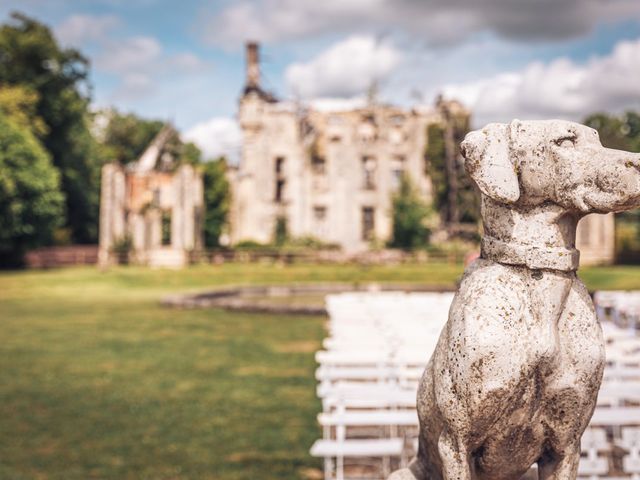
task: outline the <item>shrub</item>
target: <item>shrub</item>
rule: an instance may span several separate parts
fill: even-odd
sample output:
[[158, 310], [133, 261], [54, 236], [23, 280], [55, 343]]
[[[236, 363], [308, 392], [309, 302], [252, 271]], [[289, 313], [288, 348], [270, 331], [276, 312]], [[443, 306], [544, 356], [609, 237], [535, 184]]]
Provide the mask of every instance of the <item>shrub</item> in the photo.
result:
[[64, 197], [60, 190], [60, 180], [59, 175], [46, 152], [28, 128], [20, 127], [0, 112], [0, 266], [16, 266], [21, 264], [26, 250], [52, 243], [54, 230], [64, 222]]
[[389, 246], [406, 250], [411, 250], [424, 247], [428, 245], [431, 232], [426, 223], [427, 219], [431, 212], [430, 208], [420, 197], [409, 177], [403, 174], [398, 191], [393, 195], [392, 202], [392, 214], [393, 228], [392, 237]]

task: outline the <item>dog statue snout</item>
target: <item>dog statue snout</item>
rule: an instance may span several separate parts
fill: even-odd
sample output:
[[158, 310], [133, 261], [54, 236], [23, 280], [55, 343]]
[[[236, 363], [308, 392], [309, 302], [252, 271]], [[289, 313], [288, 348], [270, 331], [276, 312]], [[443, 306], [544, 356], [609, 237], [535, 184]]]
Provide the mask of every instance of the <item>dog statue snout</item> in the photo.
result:
[[591, 169], [587, 171], [581, 185], [576, 182], [575, 173], [568, 175], [569, 180], [567, 190], [575, 186], [573, 198], [573, 203], [581, 213], [596, 213], [617, 212], [635, 208], [640, 206], [640, 155], [602, 147], [595, 150], [590, 162]]

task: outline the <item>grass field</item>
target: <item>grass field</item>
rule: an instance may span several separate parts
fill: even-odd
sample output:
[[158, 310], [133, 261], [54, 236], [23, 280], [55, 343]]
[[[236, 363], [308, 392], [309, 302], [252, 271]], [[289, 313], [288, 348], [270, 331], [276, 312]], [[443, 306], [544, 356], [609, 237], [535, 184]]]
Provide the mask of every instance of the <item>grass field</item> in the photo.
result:
[[[321, 406], [315, 397], [314, 355], [324, 335], [323, 318], [243, 314], [214, 310], [172, 310], [160, 308], [158, 300], [163, 294], [201, 290], [220, 285], [338, 281], [343, 282], [382, 282], [454, 285], [462, 267], [453, 265], [365, 267], [356, 266], [235, 264], [215, 267], [197, 267], [178, 272], [123, 267], [102, 273], [92, 268], [0, 273], [0, 479], [267, 479], [309, 479], [321, 477], [321, 462], [308, 457], [308, 448], [319, 433], [314, 417]], [[580, 272], [590, 288], [640, 288], [640, 267], [610, 267]]]

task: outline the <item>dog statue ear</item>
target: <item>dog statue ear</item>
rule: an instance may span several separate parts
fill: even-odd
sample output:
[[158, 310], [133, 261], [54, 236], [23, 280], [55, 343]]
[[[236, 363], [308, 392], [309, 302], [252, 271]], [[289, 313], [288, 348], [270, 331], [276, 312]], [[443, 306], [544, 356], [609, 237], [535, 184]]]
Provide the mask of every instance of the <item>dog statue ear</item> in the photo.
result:
[[520, 196], [520, 189], [516, 170], [510, 159], [510, 125], [493, 123], [488, 125], [482, 130], [468, 133], [461, 145], [461, 150], [465, 160], [465, 169], [478, 186], [482, 193], [495, 200], [505, 203], [514, 203]]

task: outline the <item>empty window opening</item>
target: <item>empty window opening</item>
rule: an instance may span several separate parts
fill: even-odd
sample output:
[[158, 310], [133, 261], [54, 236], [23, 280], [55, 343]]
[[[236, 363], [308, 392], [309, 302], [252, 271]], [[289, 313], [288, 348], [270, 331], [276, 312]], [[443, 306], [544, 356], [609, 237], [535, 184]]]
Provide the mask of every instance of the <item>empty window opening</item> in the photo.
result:
[[375, 189], [375, 182], [376, 160], [372, 157], [366, 156], [362, 158], [362, 161], [363, 185], [364, 189], [371, 190]]
[[375, 229], [375, 211], [373, 207], [362, 207], [362, 239], [366, 241], [370, 241], [374, 239]]
[[161, 223], [161, 243], [163, 246], [167, 246], [171, 245], [171, 210], [166, 210], [162, 212]]
[[324, 157], [317, 155], [313, 155], [311, 159], [312, 169], [313, 173], [316, 174], [322, 175], [326, 173], [326, 160]]
[[286, 181], [279, 179], [276, 182], [275, 197], [274, 199], [276, 203], [280, 203], [284, 202], [284, 193]]
[[324, 206], [314, 206], [313, 211], [314, 215], [314, 219], [318, 222], [322, 222], [326, 219], [327, 213], [327, 208]]
[[392, 186], [394, 190], [399, 189], [403, 176], [405, 172], [405, 157], [398, 154], [392, 161]]
[[160, 190], [159, 188], [155, 188], [153, 191], [153, 196], [152, 205], [155, 207], [159, 207], [161, 202], [160, 203], [161, 198], [160, 194]]

